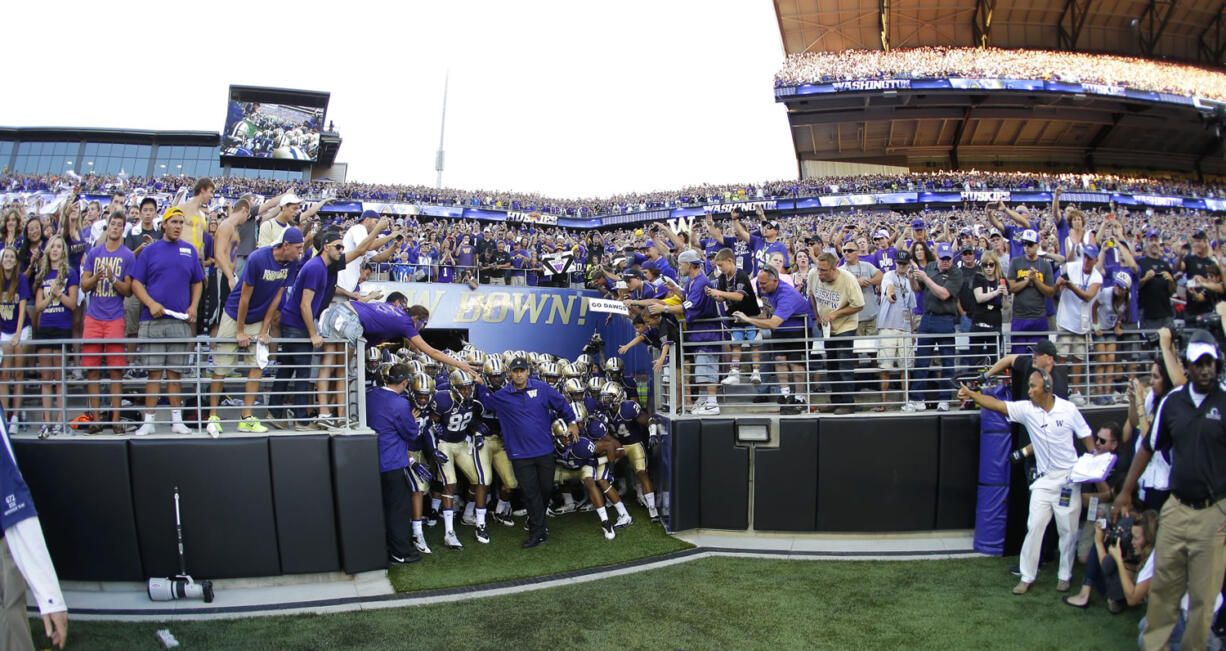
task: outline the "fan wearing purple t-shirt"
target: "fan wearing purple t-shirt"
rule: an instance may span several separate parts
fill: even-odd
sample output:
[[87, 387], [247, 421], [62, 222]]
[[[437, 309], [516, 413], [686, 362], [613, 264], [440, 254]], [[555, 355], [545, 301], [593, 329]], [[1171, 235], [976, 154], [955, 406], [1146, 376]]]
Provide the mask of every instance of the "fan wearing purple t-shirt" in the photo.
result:
[[143, 341], [145, 366], [149, 371], [146, 387], [144, 422], [134, 435], [146, 435], [154, 432], [154, 409], [157, 403], [162, 375], [166, 376], [167, 395], [171, 408], [172, 431], [179, 434], [191, 434], [182, 420], [180, 390], [181, 369], [188, 363], [189, 342], [160, 342], [164, 339], [188, 339], [192, 337], [204, 278], [203, 269], [195, 247], [181, 239], [185, 218], [182, 210], [174, 206], [163, 215], [162, 238], [147, 247], [132, 266], [132, 291], [143, 304], [138, 335]]
[[[103, 240], [86, 253], [81, 274], [81, 290], [91, 292], [84, 319], [83, 339], [91, 340], [106, 339], [123, 340], [125, 335], [125, 298], [132, 294], [130, 273], [137, 257], [124, 244], [125, 219], [122, 213], [114, 213], [108, 218]], [[124, 343], [84, 343], [81, 347], [81, 364], [86, 368], [88, 393], [91, 411], [86, 418], [91, 420], [88, 430], [90, 434], [100, 432], [103, 427], [99, 411], [100, 369], [105, 359], [110, 382], [111, 427], [116, 434], [124, 434], [128, 428], [119, 419], [122, 391], [121, 380], [126, 362]]]
[[223, 308], [213, 353], [214, 366], [209, 398], [210, 412], [205, 430], [215, 439], [222, 434], [221, 420], [217, 412], [225, 378], [238, 366], [247, 366], [247, 375], [238, 431], [263, 434], [268, 429], [251, 413], [262, 372], [249, 349], [253, 338], [266, 345], [271, 343], [270, 332], [287, 285], [294, 280], [304, 245], [304, 237], [300, 229], [291, 226], [282, 231], [280, 241], [273, 245], [257, 249], [248, 258], [236, 291], [230, 293]]
[[68, 245], [63, 237], [57, 234], [49, 238], [41, 258], [42, 262], [34, 282], [35, 300], [34, 313], [40, 315], [35, 330], [35, 339], [41, 342], [37, 345], [39, 376], [42, 386], [43, 424], [41, 438], [60, 433], [62, 428], [53, 405], [55, 396], [62, 403], [63, 395], [56, 396], [62, 369], [60, 354], [61, 347], [52, 341], [72, 338], [72, 309], [76, 308], [79, 288], [78, 272], [68, 264]]

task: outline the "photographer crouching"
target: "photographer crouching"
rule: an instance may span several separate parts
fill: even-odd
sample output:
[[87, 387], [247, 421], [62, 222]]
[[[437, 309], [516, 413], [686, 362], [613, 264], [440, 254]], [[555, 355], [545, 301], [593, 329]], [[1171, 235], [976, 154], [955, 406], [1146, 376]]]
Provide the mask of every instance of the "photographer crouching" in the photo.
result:
[[[1082, 588], [1078, 594], [1063, 599], [1068, 605], [1079, 608], [1087, 608], [1092, 592], [1097, 591], [1107, 599], [1107, 610], [1113, 614], [1121, 613], [1126, 607], [1141, 604], [1148, 594], [1150, 581], [1153, 575], [1153, 548], [1156, 538], [1158, 515], [1157, 511], [1149, 510], [1141, 514], [1123, 516], [1110, 525], [1105, 517], [1095, 522], [1093, 549], [1087, 559]], [[1145, 567], [1137, 568], [1141, 560], [1145, 558]]]

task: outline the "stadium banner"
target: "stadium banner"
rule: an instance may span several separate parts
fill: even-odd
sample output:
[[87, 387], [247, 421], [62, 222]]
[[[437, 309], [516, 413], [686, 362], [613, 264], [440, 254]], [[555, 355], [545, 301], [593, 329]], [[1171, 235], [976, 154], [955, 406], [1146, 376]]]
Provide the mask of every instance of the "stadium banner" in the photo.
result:
[[1006, 190], [975, 190], [971, 191], [962, 191], [961, 198], [965, 201], [992, 203], [1004, 201], [1008, 203], [1011, 199], [1011, 192]]
[[918, 194], [918, 202], [923, 203], [957, 203], [962, 201], [962, 197], [960, 192], [922, 192]]
[[731, 213], [733, 209], [739, 209], [745, 214], [751, 213], [760, 208], [764, 211], [773, 211], [777, 209], [777, 200], [756, 200], [754, 201], [742, 201], [707, 205], [702, 209], [707, 213]]
[[423, 305], [430, 311], [429, 326], [423, 333], [428, 339], [432, 330], [467, 330], [465, 339], [485, 351], [519, 349], [543, 352], [573, 358], [579, 354], [594, 332], [600, 332], [607, 342], [626, 341], [635, 336], [629, 321], [615, 317], [610, 321], [607, 314], [592, 315], [587, 299], [601, 300], [596, 291], [553, 288], [479, 286], [475, 291], [463, 284], [373, 282], [385, 295], [397, 290], [405, 295], [410, 305]]
[[1203, 210], [1207, 209], [1206, 201], [1201, 199], [1183, 199], [1183, 207], [1186, 209], [1199, 210]]
[[[1086, 203], [1110, 203], [1113, 195], [1106, 193], [1084, 192], [1062, 192], [1061, 197], [1062, 202], [1069, 203], [1069, 202]], [[1048, 197], [1043, 201], [1050, 201], [1050, 193], [1043, 193]]]
[[[363, 212], [364, 208], [364, 202], [349, 201], [347, 202], [334, 202], [327, 204], [320, 208], [320, 212], [359, 213]], [[382, 214], [388, 214], [383, 211], [378, 211]]]
[[[345, 212], [360, 212], [364, 210], [373, 210], [381, 214], [404, 216], [411, 216], [422, 215], [438, 217], [453, 217], [458, 218], [464, 216], [464, 208], [457, 206], [442, 206], [395, 202], [361, 202], [355, 210], [344, 209]], [[352, 204], [332, 204], [340, 206], [347, 206]], [[323, 210], [332, 210], [327, 205]]]
[[1217, 211], [1226, 211], [1226, 199], [1210, 198], [1205, 198], [1202, 200], [1205, 207], [1210, 210]]
[[831, 207], [855, 205], [893, 204], [906, 203], [915, 203], [918, 199], [918, 194], [914, 192], [896, 193], [858, 194], [837, 195], [819, 198], [820, 207]]
[[1137, 204], [1141, 205], [1161, 207], [1184, 207], [1184, 199], [1180, 197], [1152, 195], [1133, 195], [1133, 199]]
[[681, 208], [675, 209], [669, 212], [668, 219], [679, 219], [688, 217], [703, 216], [707, 214], [706, 210], [703, 208]]
[[1117, 85], [1054, 80], [1026, 79], [947, 78], [943, 79], [893, 79], [847, 80], [775, 88], [775, 98], [780, 101], [792, 96], [852, 92], [876, 92], [892, 90], [921, 90], [936, 89], [1043, 91], [1056, 93], [1089, 94], [1125, 98], [1143, 101], [1187, 105], [1202, 109], [1208, 104], [1219, 104], [1212, 101], [1182, 95], [1134, 89]]
[[463, 211], [462, 217], [466, 219], [504, 221], [506, 220], [506, 213], [502, 212], [489, 210], [470, 208]]
[[506, 221], [520, 223], [535, 223], [547, 225], [557, 225], [558, 221], [556, 216], [534, 212], [508, 211], [506, 217]]

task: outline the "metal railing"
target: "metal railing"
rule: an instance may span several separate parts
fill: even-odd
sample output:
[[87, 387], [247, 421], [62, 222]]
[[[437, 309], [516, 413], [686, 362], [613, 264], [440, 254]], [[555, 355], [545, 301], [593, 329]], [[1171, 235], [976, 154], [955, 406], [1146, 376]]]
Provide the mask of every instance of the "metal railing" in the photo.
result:
[[[365, 426], [363, 339], [351, 347], [345, 339], [325, 340], [324, 349], [312, 349], [309, 339], [272, 338], [267, 365], [260, 370], [256, 361], [256, 343], [232, 353], [233, 368], [215, 368], [218, 343], [236, 343], [235, 339], [198, 338], [22, 340], [16, 350], [0, 356], [0, 401], [10, 422], [18, 425], [13, 434], [47, 436], [97, 434], [134, 435], [151, 413], [156, 434], [170, 434], [176, 409], [191, 434], [205, 434], [212, 410], [219, 418], [214, 422], [226, 436], [260, 433], [250, 420], [240, 430], [245, 410], [270, 432], [312, 430], [344, 431]], [[153, 366], [152, 362], [170, 355], [183, 364]], [[76, 352], [82, 343], [102, 347], [98, 352]], [[325, 423], [317, 417], [321, 411], [331, 416]], [[121, 358], [123, 365], [110, 366], [111, 361]], [[268, 409], [281, 412], [272, 419]]]
[[816, 337], [808, 327], [788, 339], [759, 331], [754, 339], [732, 341], [732, 332], [739, 327], [725, 320], [720, 342], [694, 342], [683, 329], [682, 342], [661, 373], [654, 375], [655, 410], [672, 415], [690, 414], [712, 397], [722, 413], [839, 414], [974, 409], [957, 401], [956, 379], [985, 371], [1007, 354], [1031, 354], [1031, 346], [1040, 339], [1052, 340], [1058, 350], [1057, 367], [1066, 375], [1070, 400], [1080, 407], [1127, 404], [1126, 380], [1137, 377], [1147, 384], [1150, 365], [1158, 351], [1156, 330], [1128, 329], [1121, 335], [1107, 333], [1078, 335], [1062, 331], [1010, 332], [1007, 325], [999, 332], [894, 333]]

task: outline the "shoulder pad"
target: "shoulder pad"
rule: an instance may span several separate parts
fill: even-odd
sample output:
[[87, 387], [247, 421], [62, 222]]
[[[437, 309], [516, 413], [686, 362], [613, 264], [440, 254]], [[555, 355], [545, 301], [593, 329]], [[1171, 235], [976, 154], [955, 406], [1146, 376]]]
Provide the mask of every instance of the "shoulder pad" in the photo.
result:
[[601, 419], [592, 419], [587, 424], [587, 429], [590, 437], [594, 439], [598, 439], [602, 438], [608, 434], [607, 428]]
[[620, 417], [625, 420], [632, 420], [638, 417], [642, 410], [637, 402], [629, 400], [625, 400], [621, 404], [618, 412]]
[[440, 414], [445, 413], [451, 410], [453, 406], [453, 401], [449, 392], [444, 391], [440, 391], [435, 394], [432, 403], [432, 410], [436, 413]]

